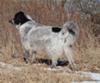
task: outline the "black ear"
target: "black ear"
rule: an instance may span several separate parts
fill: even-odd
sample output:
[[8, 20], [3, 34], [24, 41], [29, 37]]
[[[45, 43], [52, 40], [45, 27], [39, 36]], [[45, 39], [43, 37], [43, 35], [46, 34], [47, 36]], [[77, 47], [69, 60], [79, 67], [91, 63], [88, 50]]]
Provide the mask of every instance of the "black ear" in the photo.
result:
[[17, 15], [25, 15], [23, 11], [20, 11], [15, 14]]
[[18, 24], [16, 25], [21, 24], [21, 25], [28, 21], [30, 20], [26, 17], [26, 16], [23, 11], [20, 11], [16, 13], [14, 19], [13, 19], [15, 24]]
[[52, 27], [52, 32], [53, 32], [57, 33], [61, 31], [61, 28], [59, 27]]

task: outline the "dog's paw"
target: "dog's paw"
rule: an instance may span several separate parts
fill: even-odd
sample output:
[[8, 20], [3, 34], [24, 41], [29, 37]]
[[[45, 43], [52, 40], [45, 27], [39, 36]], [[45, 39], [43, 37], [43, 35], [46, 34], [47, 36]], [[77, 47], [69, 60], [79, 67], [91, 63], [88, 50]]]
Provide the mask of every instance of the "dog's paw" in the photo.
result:
[[24, 57], [24, 60], [27, 65], [29, 62], [29, 60], [28, 59]]
[[69, 64], [68, 67], [73, 71], [78, 71], [78, 67], [77, 69], [76, 64]]

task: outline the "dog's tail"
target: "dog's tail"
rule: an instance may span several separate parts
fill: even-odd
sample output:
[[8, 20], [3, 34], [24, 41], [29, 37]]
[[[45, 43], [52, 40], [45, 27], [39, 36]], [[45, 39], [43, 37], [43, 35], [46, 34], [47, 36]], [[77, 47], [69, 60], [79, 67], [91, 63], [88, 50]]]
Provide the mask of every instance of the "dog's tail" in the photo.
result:
[[64, 34], [66, 41], [66, 42], [68, 45], [72, 45], [77, 39], [79, 36], [79, 29], [78, 25], [74, 22], [72, 21], [70, 21], [63, 24], [62, 34], [63, 33]]

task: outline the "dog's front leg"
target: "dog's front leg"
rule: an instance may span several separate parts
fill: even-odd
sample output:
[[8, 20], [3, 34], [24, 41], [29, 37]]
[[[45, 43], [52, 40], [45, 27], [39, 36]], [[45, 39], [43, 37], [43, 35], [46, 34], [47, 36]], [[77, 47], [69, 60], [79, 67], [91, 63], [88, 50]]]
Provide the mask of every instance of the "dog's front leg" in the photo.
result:
[[30, 54], [29, 56], [29, 51], [26, 51], [25, 49], [24, 56], [24, 61], [27, 63], [29, 63], [29, 58]]
[[36, 53], [37, 55], [36, 51], [32, 51], [31, 59], [31, 63], [36, 63]]
[[24, 59], [26, 63], [30, 63], [31, 64], [36, 62], [36, 52], [31, 50], [27, 51], [25, 51], [24, 58]]

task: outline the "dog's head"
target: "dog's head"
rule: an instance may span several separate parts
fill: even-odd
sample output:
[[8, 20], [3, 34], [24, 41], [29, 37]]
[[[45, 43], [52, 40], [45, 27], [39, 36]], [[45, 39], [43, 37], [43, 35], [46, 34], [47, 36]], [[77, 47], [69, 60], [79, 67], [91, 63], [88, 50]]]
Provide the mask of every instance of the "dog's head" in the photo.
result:
[[31, 20], [28, 16], [23, 13], [25, 12], [20, 11], [16, 13], [13, 19], [9, 20], [10, 23], [16, 25], [16, 26], [20, 26], [25, 23]]

